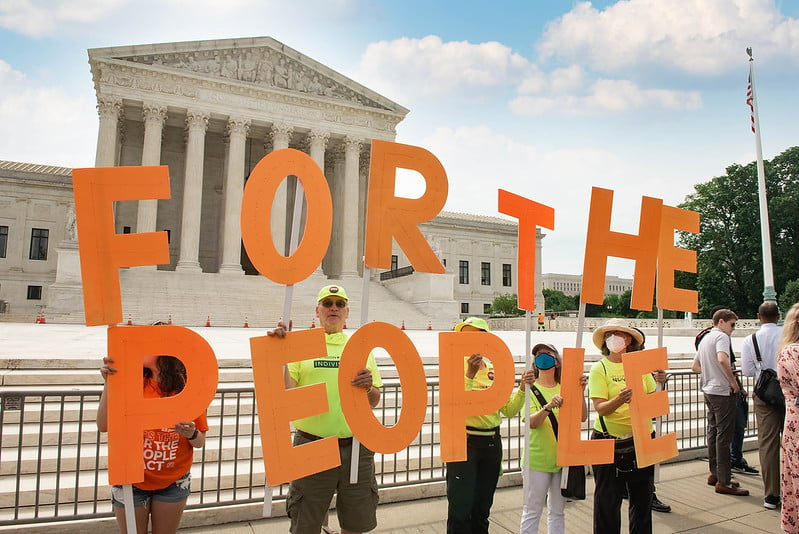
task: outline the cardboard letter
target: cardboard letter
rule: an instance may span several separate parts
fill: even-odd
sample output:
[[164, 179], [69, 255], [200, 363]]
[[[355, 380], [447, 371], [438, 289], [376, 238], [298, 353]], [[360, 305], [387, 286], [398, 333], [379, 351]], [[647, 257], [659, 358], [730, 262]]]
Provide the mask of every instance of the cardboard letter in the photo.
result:
[[639, 310], [652, 310], [659, 236], [660, 217], [662, 200], [649, 197], [642, 197], [639, 227], [639, 235], [635, 235], [613, 232], [610, 228], [613, 191], [595, 187], [592, 191], [580, 302], [603, 305], [607, 261], [608, 255], [635, 260], [634, 281], [631, 308]]
[[170, 259], [166, 232], [155, 232], [124, 234], [115, 234], [113, 201], [156, 199], [166, 199], [170, 197], [168, 166], [152, 167], [114, 167], [73, 169], [73, 184], [84, 302], [85, 325], [92, 326], [104, 324], [113, 325], [122, 322], [122, 307], [118, 268], [123, 267], [169, 263]]
[[500, 189], [498, 193], [498, 210], [502, 213], [515, 217], [519, 219], [517, 277], [518, 275], [518, 301], [517, 306], [521, 309], [533, 311], [536, 309], [535, 302], [536, 242], [536, 227], [541, 226], [554, 231], [554, 209], [550, 207]]
[[[386, 454], [396, 453], [410, 445], [418, 434], [426, 414], [427, 394], [426, 378], [421, 358], [408, 336], [397, 327], [387, 323], [373, 322], [360, 327], [349, 339], [340, 358], [339, 375], [339, 391], [343, 413], [354, 435], [371, 451]], [[399, 419], [394, 426], [387, 428], [376, 419], [369, 404], [366, 392], [363, 388], [352, 386], [351, 380], [359, 370], [365, 368], [369, 353], [376, 347], [385, 348], [390, 354], [398, 371], [402, 390], [402, 407]]]
[[561, 395], [564, 400], [559, 412], [559, 421], [557, 459], [557, 465], [563, 466], [572, 465], [595, 465], [612, 463], [614, 455], [614, 441], [609, 439], [603, 440], [583, 440], [581, 436], [582, 400], [584, 393], [580, 385], [580, 377], [583, 373], [584, 361], [584, 348], [564, 348], [562, 360], [561, 377]]
[[[445, 170], [438, 159], [430, 152], [419, 147], [374, 139], [372, 142], [365, 247], [365, 264], [370, 267], [387, 269], [391, 266], [392, 238], [396, 241], [417, 271], [433, 273], [444, 273], [445, 269], [416, 225], [431, 220], [443, 209], [448, 194], [448, 184]], [[397, 167], [417, 171], [425, 178], [426, 192], [416, 200], [394, 196]]]
[[693, 233], [700, 233], [700, 217], [699, 213], [670, 206], [663, 205], [661, 218], [657, 273], [657, 304], [660, 309], [667, 309], [694, 313], [698, 311], [698, 292], [694, 290], [680, 289], [674, 287], [674, 270], [696, 273], [697, 269], [697, 253], [693, 250], [674, 247], [674, 230], [680, 230]]
[[[144, 480], [143, 435], [144, 430], [175, 426], [177, 422], [194, 420], [206, 410], [214, 397], [218, 381], [218, 365], [213, 350], [201, 336], [193, 331], [179, 326], [160, 325], [156, 326], [134, 326], [112, 327], [108, 329], [108, 354], [113, 360], [118, 372], [108, 377], [108, 473], [110, 484], [134, 484]], [[183, 391], [175, 396], [159, 398], [144, 398], [142, 383], [143, 357], [166, 355], [179, 358], [186, 368], [187, 378]]]
[[[486, 332], [440, 332], [439, 337], [440, 401], [440, 424], [441, 458], [442, 462], [463, 461], [467, 459], [466, 442], [466, 428], [465, 417], [472, 415], [483, 415], [496, 412], [507, 402], [513, 390], [515, 379], [515, 367], [511, 353], [502, 340], [493, 334]], [[494, 367], [495, 378], [490, 388], [482, 390], [465, 391], [464, 360], [476, 352], [491, 360]]]
[[640, 468], [662, 462], [678, 455], [678, 450], [675, 433], [664, 435], [654, 439], [651, 438], [650, 424], [651, 418], [669, 414], [669, 406], [667, 390], [648, 394], [644, 390], [643, 376], [659, 369], [668, 369], [667, 349], [663, 347], [635, 352], [623, 355], [623, 364], [626, 384], [633, 390], [632, 399], [630, 403], [630, 414], [635, 445], [637, 463]]
[[307, 443], [297, 447], [292, 446], [290, 422], [327, 411], [328, 405], [325, 384], [315, 384], [286, 390], [282, 366], [290, 362], [307, 359], [315, 354], [327, 354], [323, 328], [303, 331], [287, 333], [284, 340], [270, 335], [250, 338], [254, 383], [258, 409], [259, 423], [266, 475], [269, 486], [275, 486], [340, 465], [340, 456], [336, 437], [329, 438]]
[[[288, 148], [273, 152], [263, 157], [252, 171], [245, 185], [241, 209], [241, 229], [243, 243], [251, 261], [261, 274], [278, 284], [291, 285], [308, 278], [321, 262], [328, 248], [332, 225], [332, 201], [327, 182], [322, 171], [310, 156], [297, 150]], [[306, 198], [307, 210], [305, 230], [297, 250], [288, 258], [278, 251], [272, 238], [270, 216], [275, 194], [282, 181], [289, 175], [295, 175], [302, 184]]]

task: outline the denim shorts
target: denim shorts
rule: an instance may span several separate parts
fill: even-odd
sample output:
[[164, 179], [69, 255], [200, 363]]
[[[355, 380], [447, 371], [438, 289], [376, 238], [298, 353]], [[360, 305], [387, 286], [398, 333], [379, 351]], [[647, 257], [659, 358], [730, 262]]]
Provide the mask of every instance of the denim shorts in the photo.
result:
[[[144, 490], [133, 486], [133, 499], [135, 507], [141, 507], [149, 505], [151, 500], [170, 503], [179, 502], [187, 499], [190, 494], [191, 473], [189, 472], [176, 481], [165, 488], [153, 490]], [[114, 506], [120, 507], [124, 507], [124, 502], [123, 486], [119, 485], [112, 485], [112, 501]]]

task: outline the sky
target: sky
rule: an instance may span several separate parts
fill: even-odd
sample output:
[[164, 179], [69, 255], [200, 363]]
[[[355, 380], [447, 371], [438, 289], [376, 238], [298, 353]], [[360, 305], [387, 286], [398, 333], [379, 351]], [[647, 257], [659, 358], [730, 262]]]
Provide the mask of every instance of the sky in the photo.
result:
[[[799, 142], [799, 0], [642, 0], [579, 2], [553, 0], [461, 1], [307, 0], [300, 2], [257, 0], [0, 0], [0, 159], [72, 167], [94, 166], [98, 119], [87, 48], [242, 37], [270, 36], [412, 110], [397, 129], [397, 141], [425, 148], [441, 159], [450, 183], [446, 210], [499, 217], [496, 190], [500, 188], [555, 208], [555, 231], [544, 230], [543, 272], [581, 274], [592, 186], [615, 191], [611, 230], [637, 234], [642, 196], [656, 197], [673, 206], [683, 202], [695, 185], [725, 173], [726, 166], [755, 160], [755, 137], [749, 128], [750, 112], [745, 100], [749, 63], [745, 49], [752, 46], [764, 158], [770, 159]], [[399, 194], [418, 197], [423, 188], [419, 175], [400, 173]], [[610, 260], [607, 274], [632, 276], [631, 260]]]

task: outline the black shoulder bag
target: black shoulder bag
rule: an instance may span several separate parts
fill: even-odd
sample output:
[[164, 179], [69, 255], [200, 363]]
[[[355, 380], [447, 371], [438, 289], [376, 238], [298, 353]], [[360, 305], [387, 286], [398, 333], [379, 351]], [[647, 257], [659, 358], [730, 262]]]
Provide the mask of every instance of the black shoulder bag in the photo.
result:
[[776, 371], [770, 368], [763, 368], [761, 355], [755, 333], [751, 335], [757, 360], [760, 364], [760, 373], [754, 388], [754, 393], [763, 401], [773, 407], [785, 410], [785, 400]]
[[[567, 466], [563, 467], [561, 483], [561, 490], [562, 496], [574, 500], [584, 500], [586, 497], [586, 481], [585, 466]], [[534, 384], [530, 389], [543, 409], [547, 402], [543, 395]], [[550, 411], [548, 415], [556, 440], [558, 436], [558, 421], [554, 414]]]

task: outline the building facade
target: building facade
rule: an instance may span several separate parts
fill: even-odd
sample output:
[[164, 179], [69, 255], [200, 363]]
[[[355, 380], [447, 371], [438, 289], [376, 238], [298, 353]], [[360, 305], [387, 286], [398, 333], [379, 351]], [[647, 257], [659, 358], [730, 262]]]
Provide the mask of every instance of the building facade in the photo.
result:
[[[171, 259], [168, 264], [120, 269], [124, 313], [139, 323], [173, 317], [180, 324], [202, 324], [214, 317], [222, 324], [272, 322], [283, 315], [282, 299], [285, 288], [263, 278], [252, 264], [242, 243], [240, 222], [243, 191], [250, 173], [266, 154], [289, 147], [305, 153], [323, 170], [333, 201], [333, 223], [330, 244], [321, 264], [311, 277], [295, 286], [294, 301], [306, 311], [291, 314], [311, 324], [313, 317], [306, 307], [321, 284], [339, 280], [358, 299], [362, 286], [366, 201], [372, 139], [394, 141], [396, 127], [409, 110], [269, 37], [128, 46], [88, 50], [100, 116], [95, 166], [167, 166], [171, 195], [165, 199], [116, 202], [115, 227], [117, 234], [166, 231]], [[417, 314], [419, 324], [445, 327], [462, 315], [482, 315], [497, 295], [516, 291], [517, 223], [498, 218], [443, 213], [421, 229], [446, 266], [447, 275], [413, 274], [400, 281], [381, 281], [379, 273], [368, 273], [375, 289], [369, 291], [376, 311], [367, 320], [386, 320], [394, 317], [381, 302], [397, 299], [410, 323]], [[25, 178], [7, 171], [8, 180], [0, 183], [0, 202], [13, 203], [16, 215], [0, 219], [0, 239], [15, 259], [0, 258], [0, 301], [7, 295], [15, 310], [34, 310], [42, 305], [60, 321], [82, 322], [82, 297], [77, 238], [57, 226], [74, 227], [69, 169], [39, 170]], [[279, 251], [288, 254], [292, 231], [302, 236], [305, 210], [295, 177], [288, 177], [279, 187], [270, 215], [271, 238]], [[26, 240], [41, 239], [47, 229], [51, 251], [46, 259], [26, 259], [18, 255]], [[20, 300], [21, 292], [41, 284], [41, 298]], [[38, 192], [37, 180], [58, 185]], [[397, 266], [408, 260], [397, 249]]]
[[[542, 288], [552, 290], [560, 291], [569, 296], [579, 295], [581, 291], [582, 281], [582, 275], [577, 275], [550, 273], [544, 273], [541, 278]], [[606, 276], [605, 280], [604, 295], [620, 295], [629, 290], [632, 290], [633, 284], [633, 279], [623, 278], [612, 276]]]

